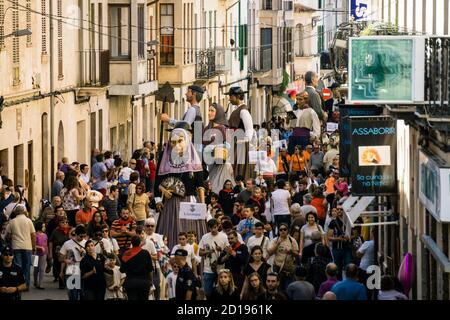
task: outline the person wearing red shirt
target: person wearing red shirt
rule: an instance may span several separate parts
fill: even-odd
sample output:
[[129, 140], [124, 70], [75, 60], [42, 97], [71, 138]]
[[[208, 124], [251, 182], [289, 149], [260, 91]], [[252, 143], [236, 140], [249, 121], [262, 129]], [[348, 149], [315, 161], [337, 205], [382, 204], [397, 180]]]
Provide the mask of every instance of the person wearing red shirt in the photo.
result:
[[79, 210], [76, 214], [75, 218], [76, 224], [77, 225], [83, 224], [83, 225], [87, 226], [92, 219], [94, 214], [97, 210], [92, 206], [92, 201], [85, 198], [83, 208]]

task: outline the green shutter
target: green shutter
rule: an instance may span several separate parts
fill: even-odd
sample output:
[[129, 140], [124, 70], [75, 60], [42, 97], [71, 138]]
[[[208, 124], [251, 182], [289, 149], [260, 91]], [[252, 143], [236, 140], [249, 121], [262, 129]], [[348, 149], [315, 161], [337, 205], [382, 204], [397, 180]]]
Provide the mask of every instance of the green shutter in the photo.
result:
[[322, 53], [324, 50], [324, 26], [320, 25], [319, 27], [318, 25], [318, 53]]

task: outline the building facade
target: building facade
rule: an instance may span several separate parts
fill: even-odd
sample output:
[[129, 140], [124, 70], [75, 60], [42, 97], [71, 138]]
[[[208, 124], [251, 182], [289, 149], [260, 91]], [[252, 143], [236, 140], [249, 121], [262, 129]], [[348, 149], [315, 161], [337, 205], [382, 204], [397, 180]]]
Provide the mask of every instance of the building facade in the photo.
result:
[[389, 22], [398, 26], [399, 30], [413, 34], [434, 35], [426, 41], [426, 52], [433, 52], [425, 62], [425, 100], [428, 101], [425, 106], [388, 106], [388, 112], [398, 120], [397, 130], [398, 144], [398, 172], [399, 194], [397, 209], [399, 214], [398, 241], [392, 245], [398, 248], [388, 249], [387, 237], [381, 237], [379, 256], [387, 256], [392, 252], [397, 252], [399, 261], [405, 253], [412, 253], [414, 260], [414, 278], [411, 297], [415, 299], [430, 299], [449, 300], [450, 247], [449, 238], [450, 225], [448, 201], [450, 197], [448, 184], [450, 160], [450, 112], [448, 102], [448, 92], [443, 89], [450, 81], [448, 73], [444, 69], [443, 61], [448, 58], [448, 53], [441, 49], [450, 40], [448, 20], [450, 5], [449, 1], [426, 1], [422, 0], [408, 1], [386, 1], [371, 1], [372, 8], [376, 13], [374, 20]]

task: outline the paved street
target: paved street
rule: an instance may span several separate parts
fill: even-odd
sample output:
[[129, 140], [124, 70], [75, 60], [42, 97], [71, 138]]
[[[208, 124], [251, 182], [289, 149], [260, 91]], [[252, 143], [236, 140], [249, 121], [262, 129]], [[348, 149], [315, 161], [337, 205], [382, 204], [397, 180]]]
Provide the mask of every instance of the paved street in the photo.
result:
[[53, 277], [51, 273], [45, 275], [43, 287], [46, 289], [42, 290], [36, 289], [32, 284], [29, 292], [24, 292], [22, 295], [22, 300], [67, 300], [67, 291], [58, 289], [58, 283], [53, 281]]

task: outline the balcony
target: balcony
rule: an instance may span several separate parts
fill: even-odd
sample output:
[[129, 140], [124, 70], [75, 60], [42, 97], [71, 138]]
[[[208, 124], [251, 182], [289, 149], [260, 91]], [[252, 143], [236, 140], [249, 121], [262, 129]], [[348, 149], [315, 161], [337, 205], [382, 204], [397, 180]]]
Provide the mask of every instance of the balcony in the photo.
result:
[[[261, 10], [272, 11], [272, 10], [277, 11], [283, 10], [283, 1], [281, 0], [261, 0], [260, 6]], [[291, 0], [290, 2], [292, 2]]]
[[80, 87], [103, 87], [109, 85], [110, 81], [109, 66], [110, 59], [110, 55], [109, 50], [91, 50], [80, 51]]
[[429, 121], [444, 124], [446, 127], [450, 121], [450, 54], [449, 50], [450, 46], [450, 37], [430, 37], [425, 40], [425, 100], [428, 103], [424, 106], [418, 106], [417, 111], [417, 115], [421, 118], [425, 118]]
[[216, 64], [215, 57], [216, 59], [216, 54], [215, 50], [211, 49], [208, 49], [200, 51], [196, 54], [196, 68], [195, 73], [197, 79], [209, 79], [214, 77], [219, 74], [216, 70]]

